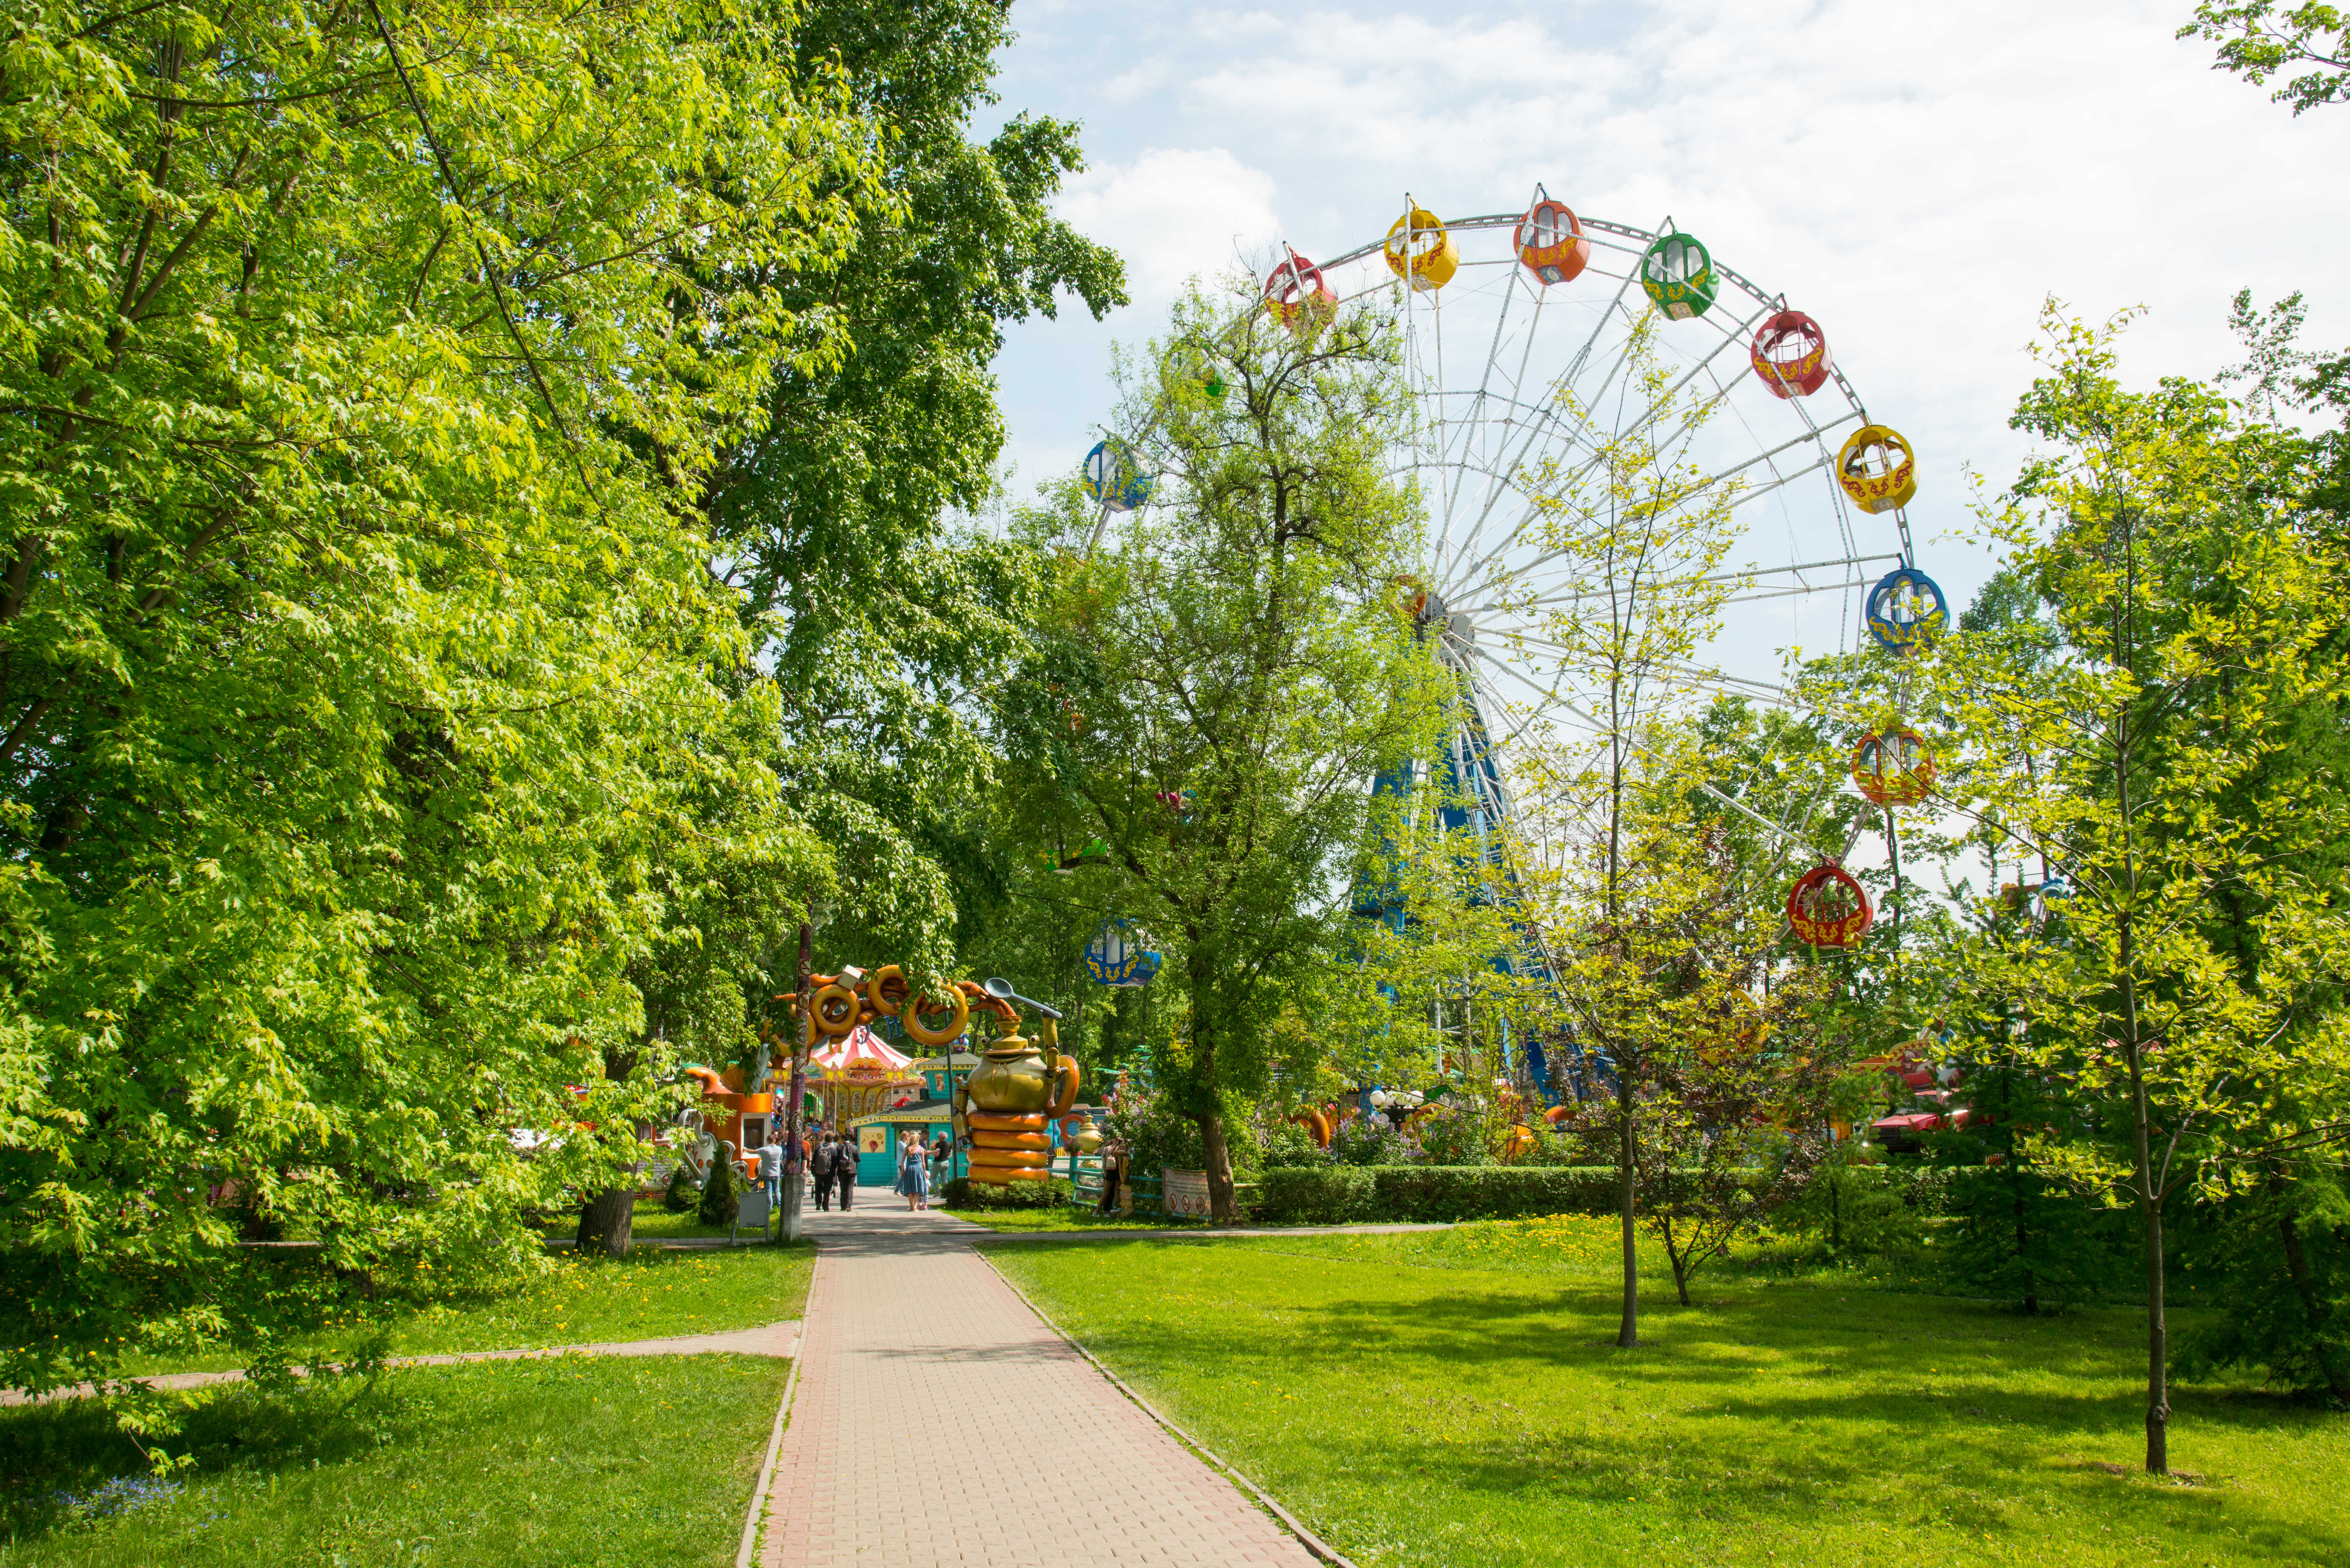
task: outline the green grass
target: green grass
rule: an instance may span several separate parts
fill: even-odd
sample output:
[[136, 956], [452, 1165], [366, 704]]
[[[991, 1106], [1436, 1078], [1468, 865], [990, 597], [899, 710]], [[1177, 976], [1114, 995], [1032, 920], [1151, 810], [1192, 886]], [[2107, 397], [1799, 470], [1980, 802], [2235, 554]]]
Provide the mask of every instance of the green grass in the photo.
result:
[[2175, 1389], [2172, 1464], [2209, 1478], [2191, 1487], [2095, 1468], [2133, 1469], [2142, 1452], [2143, 1318], [2124, 1309], [2028, 1319], [1993, 1304], [1847, 1287], [1826, 1272], [1794, 1282], [1700, 1272], [1687, 1310], [1653, 1259], [1640, 1348], [1618, 1351], [1610, 1220], [1565, 1217], [1403, 1235], [1121, 1242], [989, 1253], [1070, 1333], [1367, 1568], [1370, 1565], [1879, 1563], [2102, 1565], [2338, 1564], [2350, 1558], [2350, 1420], [2234, 1384]]
[[[635, 1202], [632, 1227], [632, 1238], [639, 1241], [686, 1239], [725, 1239], [733, 1233], [730, 1227], [703, 1225], [694, 1209], [680, 1213], [670, 1212], [659, 1198], [640, 1198]], [[541, 1226], [542, 1234], [551, 1240], [570, 1241], [576, 1235], [579, 1220], [576, 1213], [549, 1216]], [[741, 1232], [745, 1239], [756, 1236], [754, 1231]]]
[[[388, 1301], [354, 1310], [331, 1328], [294, 1348], [295, 1360], [337, 1360], [380, 1328], [389, 1333], [392, 1355], [408, 1355], [645, 1339], [754, 1327], [800, 1317], [813, 1271], [815, 1246], [805, 1244], [687, 1251], [640, 1250], [627, 1260], [583, 1258], [564, 1251], [547, 1255], [545, 1272], [513, 1292], [488, 1297], [463, 1297], [423, 1304]], [[234, 1350], [223, 1349], [208, 1355], [140, 1357], [125, 1365], [130, 1375], [232, 1368], [244, 1365]], [[394, 1284], [421, 1293], [429, 1270]]]
[[396, 1370], [369, 1386], [304, 1384], [280, 1402], [236, 1386], [204, 1399], [186, 1428], [197, 1464], [163, 1488], [146, 1483], [136, 1454], [90, 1400], [0, 1410], [0, 1568], [721, 1568], [730, 1563], [789, 1364], [730, 1355], [634, 1359], [588, 1359]]

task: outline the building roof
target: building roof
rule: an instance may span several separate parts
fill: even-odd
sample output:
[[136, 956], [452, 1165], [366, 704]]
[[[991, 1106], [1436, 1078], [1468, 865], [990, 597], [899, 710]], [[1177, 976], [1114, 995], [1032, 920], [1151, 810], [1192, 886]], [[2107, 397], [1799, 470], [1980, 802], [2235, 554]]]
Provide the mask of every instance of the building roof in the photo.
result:
[[811, 1075], [830, 1081], [852, 1076], [894, 1082], [910, 1076], [913, 1061], [897, 1051], [860, 1024], [834, 1044], [810, 1054]]

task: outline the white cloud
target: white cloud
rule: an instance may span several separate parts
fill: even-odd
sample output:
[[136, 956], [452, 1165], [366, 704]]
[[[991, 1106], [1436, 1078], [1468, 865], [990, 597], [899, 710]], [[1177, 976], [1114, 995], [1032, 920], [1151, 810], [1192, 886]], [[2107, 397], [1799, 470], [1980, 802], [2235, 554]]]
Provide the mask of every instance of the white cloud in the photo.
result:
[[1074, 179], [1058, 207], [1058, 214], [1089, 236], [1118, 248], [1127, 263], [1130, 293], [1146, 314], [1156, 317], [1194, 274], [1211, 277], [1232, 267], [1240, 255], [1262, 247], [1278, 230], [1274, 179], [1221, 147], [1189, 150], [1151, 150], [1127, 162], [1092, 170]]
[[[1921, 540], [1965, 521], [1963, 464], [2000, 481], [2012, 473], [2023, 444], [2005, 421], [2033, 368], [2022, 351], [2048, 294], [2093, 317], [2139, 303], [2152, 311], [2124, 344], [2126, 375], [2208, 374], [2234, 354], [2222, 325], [2229, 296], [2248, 285], [2262, 302], [2308, 287], [2314, 343], [2350, 343], [2350, 297], [2327, 264], [2350, 240], [2341, 168], [2350, 167], [2350, 110], [2293, 118], [2260, 90], [2210, 68], [2210, 45], [2173, 41], [2184, 0], [1742, 0], [1735, 5], [1609, 5], [1450, 11], [1146, 9], [1076, 0], [1035, 14], [1023, 0], [1024, 43], [1006, 56], [1005, 102], [1081, 119], [1102, 171], [1077, 182], [1063, 213], [1128, 254], [1140, 306], [1103, 327], [1066, 321], [1015, 338], [1003, 370], [1016, 441], [1058, 453], [1108, 406], [1108, 339], [1148, 332], [1180, 280], [1275, 236], [1324, 258], [1384, 234], [1407, 192], [1444, 215], [1506, 210], [1523, 203], [1536, 179], [1586, 213], [1653, 228], [1668, 213], [1736, 268], [1819, 317], [1871, 410], [1911, 436], [1927, 469], [1915, 519]], [[1946, 585], [1964, 597], [1972, 573], [1952, 562]]]

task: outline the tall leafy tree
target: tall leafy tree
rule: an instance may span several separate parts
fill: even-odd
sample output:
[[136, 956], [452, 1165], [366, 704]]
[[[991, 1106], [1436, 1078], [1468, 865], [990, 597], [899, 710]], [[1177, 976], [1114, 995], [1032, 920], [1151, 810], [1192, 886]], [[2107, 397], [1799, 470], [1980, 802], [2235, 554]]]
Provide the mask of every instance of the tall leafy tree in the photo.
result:
[[[0, 1255], [6, 1259], [0, 1381], [39, 1388], [106, 1370], [115, 1355], [215, 1332], [252, 1344], [297, 1322], [335, 1282], [407, 1258], [504, 1267], [536, 1251], [520, 1212], [609, 1168], [606, 1135], [658, 1113], [654, 1064], [608, 1078], [605, 1047], [644, 1039], [644, 1004], [629, 970], [683, 929], [678, 868], [738, 858], [820, 881], [829, 856], [771, 765], [778, 705], [693, 520], [700, 483], [765, 418], [776, 375], [839, 364], [845, 324], [782, 288], [838, 268], [871, 213], [902, 207], [837, 72], [802, 69], [781, 17], [643, 0], [577, 7], [524, 0], [197, 1], [111, 12], [53, 3], [12, 11], [0, 75]], [[238, 1228], [317, 1242], [321, 1269], [266, 1264], [237, 1250]]]
[[[968, 724], [975, 696], [997, 685], [1042, 581], [1032, 549], [992, 532], [948, 525], [989, 505], [1005, 433], [991, 368], [1006, 323], [1055, 313], [1070, 295], [1097, 317], [1127, 300], [1119, 259], [1051, 214], [1064, 176], [1084, 167], [1074, 124], [1021, 113], [983, 141], [972, 140], [972, 116], [993, 104], [993, 58], [1013, 37], [1003, 0], [816, 1], [801, 16], [788, 45], [806, 78], [837, 78], [871, 139], [875, 178], [889, 200], [856, 205], [849, 264], [820, 274], [783, 265], [739, 274], [740, 286], [836, 335], [841, 353], [780, 363], [760, 396], [762, 419], [708, 469], [698, 489], [718, 556], [712, 570], [737, 591], [783, 699], [789, 798], [825, 832], [845, 866], [832, 937], [850, 954], [879, 943], [943, 969], [955, 904], [1000, 877], [967, 809], [988, 778], [988, 748]], [[844, 192], [863, 170], [842, 168], [825, 188]]]
[[2290, 450], [2274, 426], [2246, 422], [2210, 388], [2178, 380], [2134, 393], [2116, 376], [2115, 332], [2066, 320], [2052, 306], [2043, 352], [2047, 370], [2020, 405], [2015, 422], [2043, 443], [1997, 518], [2014, 566], [2047, 606], [2055, 648], [1991, 627], [1946, 638], [1925, 659], [1934, 701], [1968, 742], [1958, 803], [2022, 853], [2054, 863], [2073, 890], [2053, 931], [1972, 933], [1954, 949], [1973, 1030], [2022, 1023], [2017, 1064], [2065, 1085], [2083, 1106], [2087, 1136], [2068, 1139], [2052, 1127], [2024, 1142], [2042, 1168], [2135, 1208], [2140, 1222], [2147, 1311], [2147, 1469], [2169, 1465], [2164, 1204], [2182, 1189], [2216, 1199], [2237, 1172], [2304, 1141], [2309, 1129], [2278, 1129], [2274, 1107], [2339, 1084], [2345, 1045], [2334, 993], [2350, 950], [2327, 859], [2345, 824], [2338, 781], [2294, 762], [2310, 715], [2339, 712], [2350, 671], [2329, 649], [2340, 628], [2341, 564], [2273, 481]]
[[1000, 707], [1031, 842], [1100, 840], [1115, 886], [1119, 910], [1158, 938], [1168, 961], [1158, 982], [1180, 997], [1182, 1041], [1163, 1057], [1160, 1086], [1200, 1127], [1214, 1216], [1235, 1217], [1227, 1111], [1261, 1089], [1285, 983], [1327, 959], [1345, 925], [1344, 879], [1366, 831], [1369, 780], [1425, 743], [1440, 697], [1397, 599], [1420, 527], [1416, 496], [1388, 475], [1388, 457], [1408, 417], [1391, 324], [1369, 309], [1285, 324], [1267, 312], [1251, 278], [1185, 296], [1119, 410], [1137, 463], [1157, 470], [1157, 494], [1094, 545], [1096, 516], [1075, 494], [1021, 523], [1038, 547], [1060, 546], [1063, 568], [1030, 663]]

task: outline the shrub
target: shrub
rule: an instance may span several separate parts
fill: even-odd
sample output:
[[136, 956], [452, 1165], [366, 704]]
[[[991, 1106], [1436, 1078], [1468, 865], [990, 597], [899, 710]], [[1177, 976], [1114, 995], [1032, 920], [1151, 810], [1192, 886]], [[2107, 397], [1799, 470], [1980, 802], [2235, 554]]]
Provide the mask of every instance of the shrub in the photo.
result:
[[1481, 1116], [1458, 1111], [1445, 1111], [1421, 1120], [1417, 1129], [1417, 1138], [1428, 1160], [1440, 1167], [1484, 1167], [1497, 1164], [1488, 1129]]
[[681, 1159], [673, 1168], [661, 1199], [662, 1207], [672, 1214], [683, 1214], [696, 1208], [699, 1199], [699, 1194], [689, 1168]]
[[1305, 1223], [1437, 1222], [1518, 1218], [1550, 1214], [1613, 1212], [1617, 1202], [1614, 1170], [1598, 1167], [1511, 1167], [1337, 1166], [1266, 1171], [1258, 1207], [1263, 1219]]
[[1260, 1218], [1283, 1221], [1324, 1224], [1357, 1223], [1368, 1214], [1377, 1190], [1374, 1174], [1369, 1168], [1324, 1165], [1313, 1167], [1276, 1167], [1264, 1171], [1256, 1209]]
[[1924, 1242], [1926, 1221], [1939, 1213], [1947, 1173], [1919, 1167], [1868, 1165], [1834, 1159], [1818, 1170], [1804, 1193], [1781, 1210], [1780, 1228], [1816, 1239], [1831, 1255], [1841, 1258], [1914, 1250]]
[[1361, 1167], [1402, 1165], [1409, 1159], [1409, 1147], [1383, 1117], [1365, 1116], [1353, 1118], [1336, 1129], [1330, 1150], [1332, 1158], [1340, 1164]]
[[1263, 1137], [1261, 1167], [1267, 1171], [1278, 1168], [1326, 1167], [1329, 1162], [1329, 1156], [1315, 1145], [1304, 1127], [1293, 1123], [1281, 1123], [1268, 1129]]
[[739, 1175], [728, 1151], [722, 1147], [713, 1159], [711, 1172], [701, 1190], [698, 1219], [702, 1224], [715, 1228], [729, 1228], [734, 1225], [740, 1191]]
[[988, 1210], [1040, 1210], [1068, 1204], [1072, 1199], [1072, 1183], [1066, 1178], [1055, 1177], [1045, 1182], [1018, 1181], [1005, 1186], [978, 1183], [964, 1176], [947, 1180], [942, 1189], [943, 1205], [948, 1208]]

